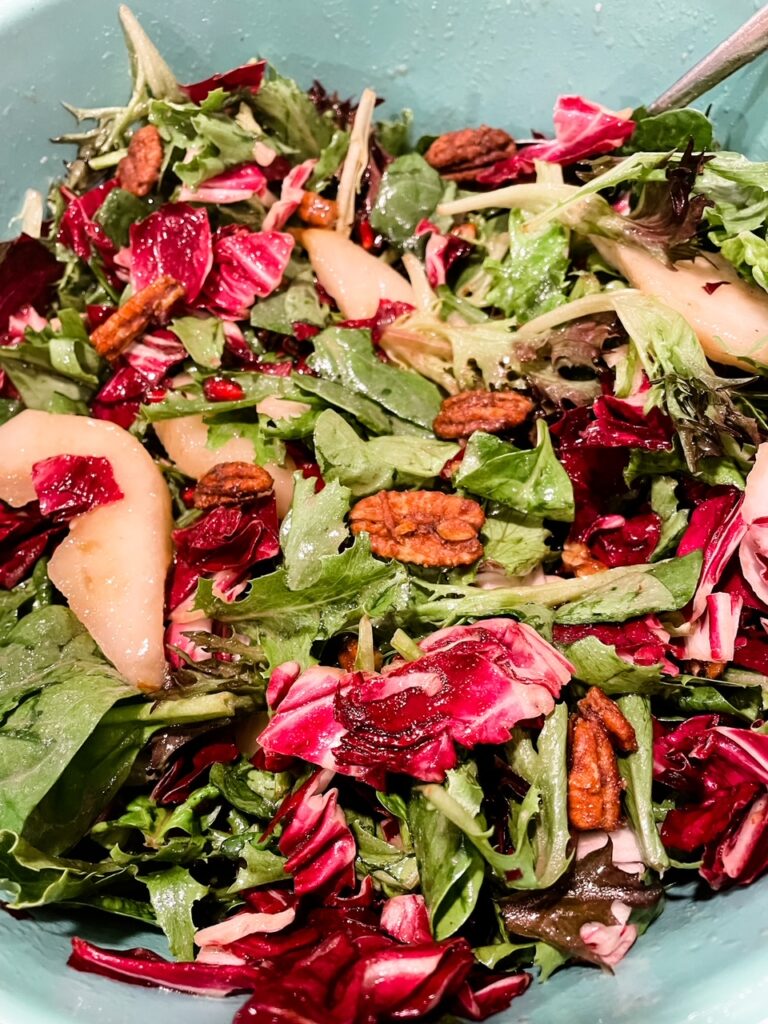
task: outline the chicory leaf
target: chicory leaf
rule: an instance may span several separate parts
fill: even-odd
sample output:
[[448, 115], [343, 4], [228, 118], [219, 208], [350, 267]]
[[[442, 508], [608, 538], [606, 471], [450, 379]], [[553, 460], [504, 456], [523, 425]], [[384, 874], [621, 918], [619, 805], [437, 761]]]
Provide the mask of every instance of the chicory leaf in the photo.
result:
[[486, 520], [481, 533], [484, 545], [485, 560], [500, 565], [510, 577], [525, 576], [538, 566], [550, 552], [547, 542], [551, 532], [543, 527], [540, 520], [521, 516], [511, 509], [492, 502], [486, 510]]
[[189, 316], [173, 320], [168, 328], [175, 333], [194, 362], [205, 368], [219, 368], [225, 345], [225, 338], [222, 321], [214, 317], [193, 317]]

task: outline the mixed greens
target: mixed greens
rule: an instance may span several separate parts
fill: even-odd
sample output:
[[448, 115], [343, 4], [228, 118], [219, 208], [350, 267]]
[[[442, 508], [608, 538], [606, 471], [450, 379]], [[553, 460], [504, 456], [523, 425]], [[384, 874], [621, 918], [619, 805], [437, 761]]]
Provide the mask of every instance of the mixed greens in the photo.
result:
[[448, 1013], [483, 1020], [528, 987], [571, 961], [614, 968], [662, 908], [664, 889], [695, 873], [713, 889], [751, 883], [768, 869], [768, 392], [768, 166], [718, 148], [709, 119], [696, 110], [615, 114], [575, 96], [557, 101], [554, 139], [519, 146], [503, 131], [482, 127], [411, 141], [409, 113], [379, 121], [370, 89], [356, 105], [315, 83], [307, 92], [262, 60], [182, 86], [129, 12], [123, 12], [134, 82], [126, 107], [76, 110], [78, 155], [47, 199], [28, 197], [21, 233], [0, 254], [0, 891], [10, 909], [81, 908], [132, 918], [165, 933], [170, 959], [146, 950], [108, 951], [76, 938], [71, 965], [119, 979], [207, 995], [247, 994], [236, 1019], [359, 1024]]

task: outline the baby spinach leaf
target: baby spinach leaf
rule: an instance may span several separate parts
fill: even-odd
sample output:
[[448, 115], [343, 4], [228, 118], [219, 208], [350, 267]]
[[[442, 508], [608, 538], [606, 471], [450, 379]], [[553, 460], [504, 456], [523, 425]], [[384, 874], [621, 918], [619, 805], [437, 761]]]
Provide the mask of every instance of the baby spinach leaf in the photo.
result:
[[205, 368], [216, 368], [220, 366], [225, 344], [225, 338], [222, 321], [214, 317], [196, 317], [189, 316], [173, 320], [168, 328], [175, 333], [194, 362]]
[[140, 879], [146, 885], [158, 925], [162, 928], [168, 939], [170, 950], [176, 960], [189, 961], [194, 960], [194, 942], [195, 926], [192, 919], [192, 909], [195, 903], [204, 898], [209, 893], [209, 887], [201, 884], [194, 879], [187, 868], [177, 865]]
[[387, 237], [394, 245], [402, 247], [412, 236], [420, 220], [430, 217], [443, 196], [445, 185], [439, 174], [418, 153], [411, 153], [397, 158], [389, 165], [382, 178], [370, 218], [372, 227]]

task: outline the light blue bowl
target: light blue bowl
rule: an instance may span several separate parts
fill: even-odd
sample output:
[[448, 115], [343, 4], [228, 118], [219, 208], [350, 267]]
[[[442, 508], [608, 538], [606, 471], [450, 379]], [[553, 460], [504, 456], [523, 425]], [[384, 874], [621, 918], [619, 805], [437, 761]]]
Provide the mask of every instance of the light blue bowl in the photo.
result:
[[[192, 81], [260, 53], [306, 85], [315, 77], [346, 95], [370, 85], [387, 98], [390, 112], [407, 105], [415, 109], [417, 130], [445, 130], [485, 121], [527, 135], [531, 128], [549, 129], [552, 104], [558, 92], [576, 91], [619, 109], [649, 100], [760, 6], [751, 0], [703, 0], [697, 3], [662, 0], [388, 0], [200, 0], [135, 0], [133, 8], [183, 81]], [[650, 933], [639, 941], [613, 978], [589, 968], [568, 969], [515, 1002], [506, 1019], [524, 1024], [684, 1024], [768, 1024], [768, 881], [748, 889], [695, 900], [676, 895]], [[0, 0], [0, 225], [3, 229], [18, 211], [26, 187], [44, 188], [60, 171], [63, 153], [46, 140], [71, 126], [60, 100], [87, 106], [120, 102], [127, 96], [127, 66], [117, 22], [117, 0]], [[238, 1000], [198, 999], [127, 986], [71, 971], [64, 967], [72, 933], [106, 944], [162, 946], [156, 934], [139, 933], [130, 922], [44, 913], [22, 922], [0, 912], [0, 1024], [127, 1024], [160, 1019], [164, 1024], [230, 1024]], [[768, 157], [768, 59], [739, 74], [710, 98], [721, 140], [757, 158]]]

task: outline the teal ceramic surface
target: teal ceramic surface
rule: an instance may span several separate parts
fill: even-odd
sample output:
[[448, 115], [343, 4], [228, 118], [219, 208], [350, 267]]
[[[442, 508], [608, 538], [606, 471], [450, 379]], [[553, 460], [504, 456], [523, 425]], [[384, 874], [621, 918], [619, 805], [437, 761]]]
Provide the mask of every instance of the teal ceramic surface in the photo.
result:
[[[132, 6], [183, 82], [191, 81], [261, 54], [307, 85], [315, 76], [347, 95], [369, 84], [387, 98], [390, 112], [407, 105], [415, 110], [417, 130], [446, 130], [484, 121], [527, 134], [531, 128], [549, 129], [552, 104], [558, 92], [576, 91], [617, 108], [648, 101], [759, 7], [750, 0], [588, 0], [198, 0], [135, 0]], [[768, 880], [749, 889], [717, 895], [673, 893], [661, 918], [638, 943], [612, 977], [588, 968], [568, 969], [543, 986], [534, 985], [501, 1020], [532, 1024], [768, 1024]], [[60, 100], [86, 106], [118, 103], [127, 96], [127, 68], [113, 0], [0, 0], [0, 232], [17, 212], [26, 187], [44, 188], [60, 170], [63, 153], [46, 140], [71, 126]], [[22, 921], [0, 912], [0, 1024], [130, 1024], [156, 1020], [168, 1024], [224, 1024], [232, 1019], [238, 1000], [197, 999], [124, 985], [67, 970], [65, 963], [72, 933], [106, 944], [163, 946], [157, 935], [138, 932], [130, 921], [44, 912]], [[762, 60], [709, 97], [722, 140], [754, 157], [768, 158], [768, 59]]]

